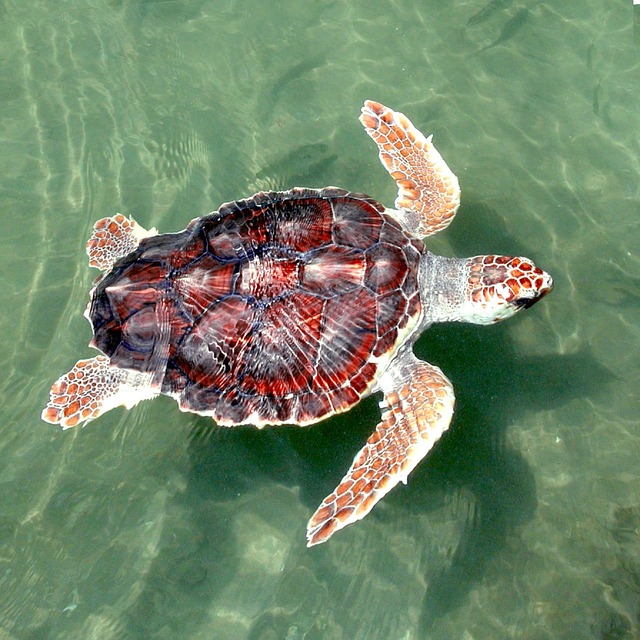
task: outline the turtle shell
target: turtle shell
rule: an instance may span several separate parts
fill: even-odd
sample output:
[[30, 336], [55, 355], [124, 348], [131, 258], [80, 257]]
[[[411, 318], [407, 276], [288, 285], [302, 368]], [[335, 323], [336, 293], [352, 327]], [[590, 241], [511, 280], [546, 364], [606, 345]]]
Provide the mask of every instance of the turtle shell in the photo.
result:
[[114, 366], [151, 373], [162, 392], [175, 397], [183, 410], [211, 416], [221, 424], [308, 424], [351, 407], [370, 392], [396, 349], [416, 327], [421, 311], [417, 275], [424, 244], [406, 232], [382, 205], [366, 196], [332, 188], [320, 190], [298, 189], [285, 192], [260, 193], [252, 198], [225, 204], [215, 213], [193, 220], [185, 231], [145, 238], [134, 252], [118, 261], [95, 288], [88, 314], [94, 330], [93, 345], [109, 356]]

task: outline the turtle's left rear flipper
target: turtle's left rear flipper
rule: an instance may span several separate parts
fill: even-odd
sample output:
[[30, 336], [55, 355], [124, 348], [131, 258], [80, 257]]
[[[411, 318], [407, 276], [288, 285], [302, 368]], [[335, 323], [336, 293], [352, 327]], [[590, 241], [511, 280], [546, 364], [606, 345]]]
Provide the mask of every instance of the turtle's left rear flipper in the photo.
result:
[[94, 225], [92, 234], [86, 245], [86, 251], [89, 258], [89, 265], [99, 269], [104, 272], [109, 271], [117, 260], [127, 255], [135, 250], [143, 238], [158, 235], [155, 228], [148, 231], [131, 218], [127, 218], [121, 214], [98, 220]]

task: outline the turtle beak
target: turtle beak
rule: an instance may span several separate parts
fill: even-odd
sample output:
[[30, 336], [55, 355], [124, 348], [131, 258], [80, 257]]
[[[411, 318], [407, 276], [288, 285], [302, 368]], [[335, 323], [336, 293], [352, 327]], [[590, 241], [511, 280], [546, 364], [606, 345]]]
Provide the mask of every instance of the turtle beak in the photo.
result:
[[532, 290], [528, 290], [527, 295], [513, 300], [512, 304], [519, 308], [529, 308], [553, 290], [554, 285], [552, 277], [548, 273], [544, 272], [539, 277], [543, 282], [538, 286], [537, 286]]

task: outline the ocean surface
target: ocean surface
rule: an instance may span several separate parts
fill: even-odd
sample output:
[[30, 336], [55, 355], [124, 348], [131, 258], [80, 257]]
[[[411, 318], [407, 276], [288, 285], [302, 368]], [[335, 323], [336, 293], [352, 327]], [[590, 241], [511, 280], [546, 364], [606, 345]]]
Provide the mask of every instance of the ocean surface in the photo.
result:
[[[503, 640], [638, 640], [640, 629], [640, 20], [629, 0], [392, 0], [378, 3], [367, 0], [0, 0], [0, 640]], [[84, 246], [95, 220], [120, 211], [164, 232], [181, 230], [191, 219], [260, 190], [335, 184], [393, 204], [395, 189], [356, 117], [367, 97], [404, 112], [433, 140], [462, 183], [462, 206], [450, 228], [427, 241], [432, 251], [457, 256], [499, 252], [529, 256], [555, 277], [555, 291], [533, 308], [497, 326], [441, 325], [432, 327], [416, 344], [416, 354], [443, 369], [456, 386], [457, 408], [451, 428], [429, 457], [364, 520], [337, 533], [327, 544], [305, 548], [305, 523], [324, 496], [334, 488], [379, 419], [378, 398], [371, 397], [350, 412], [309, 428], [218, 428], [208, 419], [184, 413], [166, 396], [127, 411], [118, 408], [84, 428], [63, 431], [39, 420], [52, 382], [82, 357], [90, 357], [91, 328], [82, 315], [96, 271], [88, 267]]]

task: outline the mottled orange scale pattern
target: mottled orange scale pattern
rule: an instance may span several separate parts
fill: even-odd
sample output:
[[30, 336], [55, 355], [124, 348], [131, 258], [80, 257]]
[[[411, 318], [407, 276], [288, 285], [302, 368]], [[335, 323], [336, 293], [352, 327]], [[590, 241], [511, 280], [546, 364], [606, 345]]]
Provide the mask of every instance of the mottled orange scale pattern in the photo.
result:
[[141, 231], [141, 227], [133, 220], [127, 218], [121, 214], [99, 220], [94, 225], [92, 234], [86, 245], [86, 251], [89, 257], [89, 265], [104, 271], [110, 269], [115, 258], [126, 255], [137, 248], [139, 241], [135, 231]]
[[369, 135], [378, 146], [381, 162], [397, 183], [399, 191], [395, 204], [399, 208], [409, 210], [419, 216], [420, 223], [416, 231], [417, 235], [427, 236], [446, 228], [458, 209], [460, 191], [457, 181], [429, 140], [424, 137], [402, 113], [395, 112], [374, 101], [365, 101], [360, 119]]
[[[518, 257], [487, 255], [470, 259], [471, 263], [469, 281], [469, 295], [471, 300], [482, 303], [494, 300], [496, 296], [509, 302], [522, 296], [524, 291], [536, 289], [540, 289], [544, 284], [542, 276], [543, 271]], [[496, 289], [496, 285], [507, 286], [509, 293], [506, 297], [504, 288], [498, 293]]]
[[451, 384], [439, 369], [417, 359], [408, 353], [396, 371], [391, 372], [390, 388], [385, 393], [385, 406], [380, 423], [363, 448], [356, 456], [349, 470], [336, 489], [325, 499], [309, 521], [307, 529], [308, 546], [324, 542], [337, 530], [364, 517], [382, 497], [401, 481], [406, 481], [407, 476], [428, 452], [448, 426], [452, 417], [454, 398]]
[[117, 371], [109, 367], [109, 359], [103, 355], [91, 359], [78, 361], [70, 371], [59, 378], [53, 385], [50, 391], [50, 399], [42, 414], [42, 419], [47, 422], [60, 425], [65, 428], [69, 428], [96, 418], [102, 413], [102, 404], [105, 399], [117, 392], [122, 378], [126, 376], [125, 372], [120, 372], [120, 378]]

